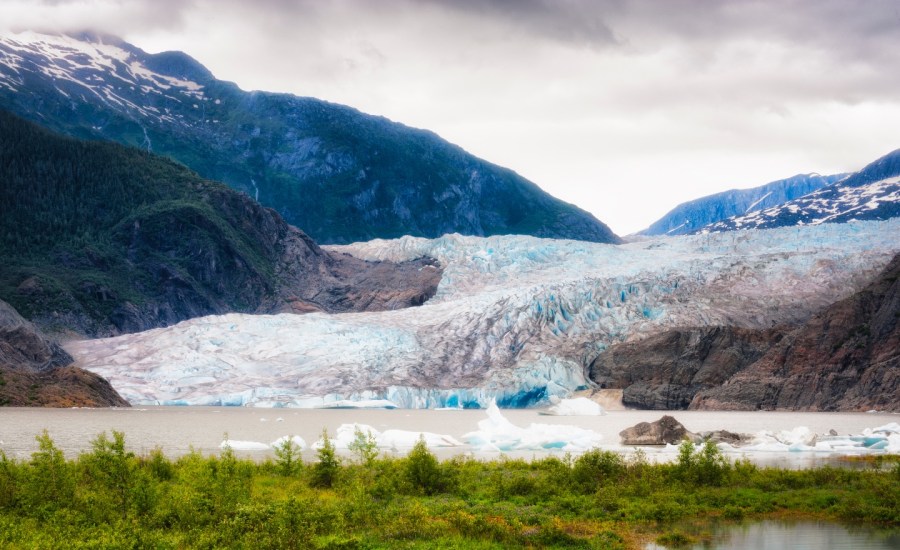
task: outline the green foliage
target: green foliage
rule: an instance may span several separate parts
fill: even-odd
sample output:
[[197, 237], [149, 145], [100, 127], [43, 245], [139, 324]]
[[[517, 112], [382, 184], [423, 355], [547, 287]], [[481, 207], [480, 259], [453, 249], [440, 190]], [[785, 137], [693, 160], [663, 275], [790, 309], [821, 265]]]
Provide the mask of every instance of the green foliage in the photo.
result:
[[572, 478], [579, 488], [586, 492], [591, 492], [601, 485], [617, 482], [625, 472], [625, 462], [620, 454], [610, 451], [604, 451], [597, 449], [591, 449], [575, 459], [572, 471]]
[[[756, 467], [744, 461], [725, 467], [717, 454], [702, 447], [683, 454], [686, 464], [651, 464], [638, 455], [626, 461], [598, 450], [573, 458], [477, 460], [460, 457], [440, 463], [421, 441], [408, 456], [341, 465], [326, 432], [318, 463], [331, 463], [330, 485], [314, 477], [315, 463], [298, 475], [285, 477], [276, 464], [238, 459], [229, 448], [214, 457], [192, 452], [172, 462], [157, 449], [146, 456], [133, 456], [126, 448], [122, 433], [95, 437], [92, 450], [68, 461], [45, 433], [38, 437], [40, 448], [27, 463], [10, 460], [0, 453], [0, 548], [516, 548], [524, 547], [627, 548], [649, 538], [672, 548], [691, 541], [671, 523], [694, 517], [698, 521], [753, 520], [786, 515], [900, 528], [900, 480], [893, 469], [856, 469], [818, 468], [797, 471]], [[711, 483], [707, 470], [724, 468], [717, 483]]]
[[720, 485], [731, 470], [731, 465], [718, 448], [714, 442], [708, 440], [698, 449], [691, 441], [685, 440], [679, 447], [676, 471], [681, 480], [702, 485]]
[[95, 492], [103, 492], [109, 495], [114, 508], [120, 511], [123, 519], [127, 517], [131, 507], [136, 485], [136, 477], [137, 465], [134, 454], [125, 450], [124, 433], [113, 430], [113, 441], [109, 440], [104, 432], [97, 436], [92, 442], [93, 451], [81, 458], [80, 464]]
[[354, 430], [354, 439], [349, 445], [349, 450], [353, 452], [358, 458], [359, 462], [370, 467], [378, 457], [378, 447], [377, 442], [373, 434], [369, 431], [364, 432], [357, 426]]
[[127, 319], [112, 314], [128, 301], [135, 307], [163, 299], [176, 289], [181, 300], [193, 300], [195, 310], [214, 313], [213, 304], [224, 303], [234, 310], [252, 311], [271, 293], [276, 283], [274, 272], [276, 253], [270, 248], [271, 237], [264, 228], [247, 222], [254, 214], [247, 211], [249, 201], [224, 185], [204, 180], [177, 162], [110, 143], [86, 142], [58, 136], [0, 110], [0, 240], [0, 299], [6, 300], [26, 318], [38, 320], [50, 330], [75, 330], [93, 334], [108, 331], [110, 321], [121, 331], [129, 328]]
[[313, 486], [325, 488], [332, 487], [338, 477], [340, 470], [340, 461], [336, 455], [335, 449], [329, 437], [326, 429], [322, 430], [322, 445], [317, 451], [317, 455], [318, 461], [312, 466], [311, 473], [311, 482]]
[[443, 489], [443, 480], [440, 466], [434, 454], [430, 452], [425, 442], [424, 437], [420, 435], [419, 439], [406, 458], [405, 464], [406, 478], [416, 491], [426, 495], [435, 495]]
[[25, 505], [30, 506], [44, 514], [48, 514], [72, 503], [76, 482], [71, 464], [67, 462], [61, 450], [57, 448], [45, 429], [42, 434], [36, 437], [40, 449], [34, 453], [24, 472], [21, 500]]
[[276, 468], [279, 473], [284, 476], [288, 477], [298, 474], [302, 467], [302, 463], [299, 446], [295, 443], [291, 435], [283, 440], [281, 444], [274, 446], [273, 450], [276, 456]]

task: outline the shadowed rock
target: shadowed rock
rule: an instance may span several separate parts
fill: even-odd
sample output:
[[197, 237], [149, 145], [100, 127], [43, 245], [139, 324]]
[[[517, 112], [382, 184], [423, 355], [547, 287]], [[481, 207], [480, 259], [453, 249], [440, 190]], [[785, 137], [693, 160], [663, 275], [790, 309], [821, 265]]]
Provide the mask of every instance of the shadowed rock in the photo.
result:
[[684, 440], [694, 440], [698, 437], [689, 431], [672, 416], [665, 415], [655, 422], [642, 422], [624, 430], [619, 433], [623, 445], [654, 445], [677, 444]]

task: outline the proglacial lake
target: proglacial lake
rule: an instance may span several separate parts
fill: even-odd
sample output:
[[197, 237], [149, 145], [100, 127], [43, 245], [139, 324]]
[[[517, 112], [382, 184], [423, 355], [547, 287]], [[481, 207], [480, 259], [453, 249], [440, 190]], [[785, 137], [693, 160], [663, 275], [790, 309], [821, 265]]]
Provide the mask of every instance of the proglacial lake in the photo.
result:
[[[477, 430], [479, 421], [487, 418], [484, 410], [358, 409], [316, 409], [213, 407], [149, 407], [116, 409], [78, 409], [0, 408], [0, 448], [10, 457], [25, 459], [38, 448], [34, 437], [46, 429], [58, 447], [71, 457], [90, 449], [92, 439], [102, 432], [124, 431], [127, 446], [139, 455], [159, 447], [170, 457], [180, 456], [194, 449], [204, 454], [217, 453], [223, 439], [269, 443], [284, 435], [298, 435], [310, 444], [318, 439], [324, 427], [332, 435], [341, 424], [357, 422], [370, 425], [378, 430], [394, 429], [445, 434], [462, 441], [464, 434]], [[503, 409], [502, 414], [516, 426], [525, 427], [532, 423], [571, 425], [593, 430], [603, 435], [601, 448], [626, 452], [634, 451], [619, 444], [618, 432], [637, 423], [657, 420], [664, 414], [671, 414], [693, 432], [724, 429], [734, 432], [753, 433], [762, 430], [788, 430], [802, 425], [821, 435], [833, 430], [842, 435], [860, 433], [864, 430], [900, 420], [899, 415], [881, 413], [734, 412], [682, 411], [609, 411], [605, 416], [544, 416], [536, 409]], [[747, 457], [754, 462], [789, 467], [807, 467], [834, 461], [835, 457], [826, 453], [779, 453], [748, 452], [730, 454], [731, 458]], [[467, 445], [434, 449], [438, 456], [447, 457], [473, 452]], [[675, 452], [661, 448], [645, 448], [650, 460], [671, 460]], [[528, 458], [550, 454], [563, 454], [558, 450], [518, 451], [507, 455]], [[239, 453], [262, 459], [271, 455], [271, 450]], [[478, 457], [495, 458], [498, 453], [478, 453]]]

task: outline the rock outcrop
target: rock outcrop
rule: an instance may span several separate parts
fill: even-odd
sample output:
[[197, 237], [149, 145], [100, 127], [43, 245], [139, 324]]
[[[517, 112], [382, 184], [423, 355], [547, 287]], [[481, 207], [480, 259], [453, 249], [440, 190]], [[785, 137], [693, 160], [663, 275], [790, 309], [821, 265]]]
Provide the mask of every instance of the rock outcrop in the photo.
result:
[[42, 334], [34, 325], [23, 318], [6, 302], [0, 301], [0, 406], [46, 406], [67, 407], [80, 406], [85, 407], [130, 406], [118, 394], [107, 381], [99, 376], [79, 368], [72, 366], [73, 360], [59, 345]]
[[674, 410], [687, 408], [699, 391], [720, 386], [733, 375], [739, 372], [761, 357], [783, 334], [778, 330], [759, 330], [720, 326], [668, 330], [639, 341], [613, 345], [590, 364], [589, 371], [590, 379], [602, 388], [623, 388], [622, 402], [625, 406], [643, 409]]
[[698, 439], [697, 435], [690, 432], [672, 416], [665, 415], [655, 422], [642, 422], [620, 432], [621, 442], [625, 445], [655, 445], [678, 444], [685, 440], [694, 440]]
[[832, 305], [816, 315], [805, 325], [787, 334], [760, 359], [728, 380], [724, 385], [699, 392], [690, 406], [694, 409], [767, 410], [876, 410], [900, 411], [900, 281], [900, 253], [878, 277], [863, 290]]

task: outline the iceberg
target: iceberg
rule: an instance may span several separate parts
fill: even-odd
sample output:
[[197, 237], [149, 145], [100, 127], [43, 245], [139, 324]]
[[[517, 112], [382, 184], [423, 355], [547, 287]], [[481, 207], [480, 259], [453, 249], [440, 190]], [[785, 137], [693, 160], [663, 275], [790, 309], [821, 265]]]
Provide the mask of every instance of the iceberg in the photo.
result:
[[260, 442], [252, 441], [233, 440], [227, 439], [221, 442], [219, 447], [223, 450], [229, 448], [235, 451], [265, 451], [270, 449], [269, 445]]
[[283, 436], [268, 444], [272, 448], [280, 448], [284, 446], [288, 441], [292, 442], [296, 449], [300, 450], [304, 450], [307, 446], [306, 441], [302, 437], [298, 436]]
[[885, 221], [837, 224], [646, 239], [621, 246], [510, 235], [486, 237], [448, 235], [435, 239], [408, 237], [329, 247], [368, 260], [406, 260], [424, 256], [434, 257], [446, 268], [435, 297], [419, 307], [392, 311], [336, 314], [222, 315], [192, 319], [172, 326], [119, 337], [66, 343], [66, 349], [86, 369], [102, 376], [132, 405], [183, 404], [314, 408], [336, 403], [386, 400], [405, 408], [486, 408], [494, 399], [501, 408], [550, 406], [552, 398], [567, 398], [592, 385], [587, 375], [588, 364], [609, 345], [676, 327], [721, 324], [756, 327], [801, 321], [817, 310], [857, 290], [890, 260], [899, 247], [900, 217]]
[[[331, 441], [336, 450], [349, 450], [356, 439], [358, 431], [373, 440], [377, 448], [387, 450], [408, 450], [415, 446], [420, 439], [424, 440], [427, 447], [431, 448], [442, 447], [453, 447], [462, 446], [463, 443], [448, 435], [425, 432], [390, 429], [381, 432], [369, 425], [355, 423], [340, 425]], [[319, 439], [313, 445], [313, 449], [321, 449], [324, 445], [324, 439]]]
[[603, 436], [593, 431], [573, 426], [533, 423], [525, 428], [515, 426], [503, 416], [496, 404], [492, 402], [486, 410], [487, 418], [478, 422], [478, 430], [464, 435], [464, 440], [478, 452], [495, 452], [560, 449], [566, 451], [585, 451], [597, 446], [601, 443]]
[[585, 397], [570, 399], [563, 399], [559, 400], [546, 411], [542, 411], [540, 414], [552, 416], [598, 416], [606, 414], [602, 407], [597, 403], [590, 399]]

